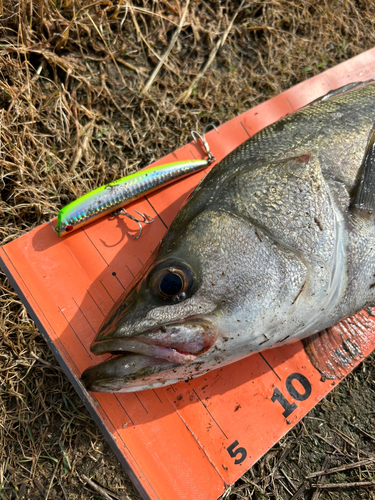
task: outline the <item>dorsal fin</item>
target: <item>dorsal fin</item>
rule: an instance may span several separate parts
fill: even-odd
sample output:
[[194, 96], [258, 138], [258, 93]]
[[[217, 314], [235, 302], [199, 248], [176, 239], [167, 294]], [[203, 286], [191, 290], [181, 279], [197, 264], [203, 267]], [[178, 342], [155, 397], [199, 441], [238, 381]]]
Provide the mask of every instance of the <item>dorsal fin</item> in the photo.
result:
[[375, 328], [375, 319], [365, 311], [360, 312], [343, 320], [339, 323], [329, 328], [307, 338], [302, 341], [306, 352], [315, 368], [321, 373], [323, 380], [328, 379], [342, 378], [348, 374], [355, 361], [360, 360], [363, 356], [362, 351], [369, 345], [370, 339], [369, 330]]
[[366, 85], [375, 81], [375, 77], [372, 78], [363, 82], [353, 82], [340, 87], [336, 89], [330, 90], [329, 92], [322, 96], [314, 100], [305, 106], [306, 107], [322, 102], [337, 96], [344, 93], [351, 91]]

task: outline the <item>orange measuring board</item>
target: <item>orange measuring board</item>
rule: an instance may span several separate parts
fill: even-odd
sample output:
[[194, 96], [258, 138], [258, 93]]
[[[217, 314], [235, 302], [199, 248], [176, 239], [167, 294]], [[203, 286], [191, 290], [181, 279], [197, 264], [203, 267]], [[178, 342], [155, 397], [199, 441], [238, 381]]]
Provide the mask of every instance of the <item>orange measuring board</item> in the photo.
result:
[[[199, 172], [140, 199], [127, 208], [131, 213], [134, 208], [155, 218], [154, 223], [144, 227], [142, 237], [136, 241], [128, 236], [128, 230], [139, 231], [136, 223], [120, 217], [104, 217], [60, 239], [54, 231], [55, 221], [44, 224], [0, 249], [0, 264], [61, 365], [143, 497], [154, 500], [215, 500], [276, 442], [329, 392], [336, 382], [322, 380], [303, 348], [301, 342], [259, 353], [195, 379], [163, 388], [133, 393], [87, 393], [79, 378], [84, 369], [106, 359], [109, 355], [96, 357], [90, 352], [89, 347], [110, 308], [143, 267], [188, 196], [206, 172]], [[355, 81], [364, 81], [375, 75], [375, 48], [298, 85], [226, 123], [207, 134], [211, 150], [219, 161], [242, 142], [269, 124], [307, 104], [330, 90]], [[204, 151], [192, 142], [153, 165], [203, 156]], [[375, 348], [375, 321], [369, 316], [367, 341], [361, 347], [362, 359]], [[349, 374], [359, 360], [346, 368]]]

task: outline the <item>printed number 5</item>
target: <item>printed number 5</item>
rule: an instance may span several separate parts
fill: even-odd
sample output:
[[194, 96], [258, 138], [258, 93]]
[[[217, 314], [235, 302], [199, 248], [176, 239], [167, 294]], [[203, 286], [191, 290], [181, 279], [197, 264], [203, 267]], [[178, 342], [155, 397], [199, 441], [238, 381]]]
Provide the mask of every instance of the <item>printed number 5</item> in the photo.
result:
[[239, 464], [243, 462], [247, 456], [247, 452], [245, 448], [241, 447], [236, 448], [239, 444], [239, 443], [236, 439], [227, 449], [228, 452], [231, 457], [235, 457], [240, 454], [240, 457], [235, 460], [234, 464]]

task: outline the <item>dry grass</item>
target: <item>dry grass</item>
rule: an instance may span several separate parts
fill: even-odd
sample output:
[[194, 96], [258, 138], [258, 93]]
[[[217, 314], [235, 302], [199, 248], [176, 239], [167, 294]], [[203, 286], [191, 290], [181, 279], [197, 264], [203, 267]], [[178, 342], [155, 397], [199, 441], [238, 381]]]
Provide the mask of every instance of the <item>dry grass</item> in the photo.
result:
[[[190, 1], [184, 22], [178, 27], [187, 3], [171, 0], [140, 2], [100, 0], [41, 0], [37, 2], [0, 0], [0, 189], [0, 241], [4, 244], [55, 216], [59, 207], [90, 189], [120, 177], [176, 149], [187, 140], [188, 132], [212, 121], [223, 122], [295, 84], [375, 45], [375, 7], [372, 0], [276, 0], [241, 2], [218, 0]], [[110, 498], [139, 500], [139, 497], [49, 351], [3, 274], [0, 283], [0, 499], [83, 499], [106, 498], [85, 483], [84, 475], [105, 487]], [[374, 489], [363, 487], [316, 490], [311, 484], [364, 482], [375, 479], [373, 462], [320, 478], [308, 479], [309, 473], [325, 468], [354, 463], [372, 455], [375, 444], [375, 406], [374, 399], [375, 359], [373, 355], [224, 495], [229, 499], [290, 499], [302, 484], [305, 492], [293, 498], [375, 499]], [[171, 49], [146, 93], [141, 92], [167, 48]], [[181, 29], [173, 46], [171, 40], [177, 29]]]

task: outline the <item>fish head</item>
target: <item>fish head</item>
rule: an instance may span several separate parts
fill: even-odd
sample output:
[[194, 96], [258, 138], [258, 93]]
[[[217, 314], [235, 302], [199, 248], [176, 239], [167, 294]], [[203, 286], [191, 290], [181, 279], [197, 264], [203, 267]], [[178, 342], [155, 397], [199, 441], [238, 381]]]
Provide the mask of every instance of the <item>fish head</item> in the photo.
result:
[[[122, 296], [109, 313], [91, 347], [94, 354], [112, 353], [117, 356], [84, 372], [83, 379], [88, 388], [95, 391], [132, 391], [161, 386], [201, 375], [214, 368], [228, 364], [249, 354], [288, 341], [290, 332], [300, 330], [314, 311], [321, 311], [326, 291], [325, 281], [330, 280], [330, 266], [321, 264], [323, 258], [318, 254], [308, 259], [314, 248], [323, 247], [326, 254], [325, 241], [332, 245], [326, 211], [330, 208], [325, 199], [324, 186], [320, 185], [316, 202], [320, 212], [315, 211], [311, 191], [314, 187], [303, 175], [310, 158], [279, 165], [275, 180], [261, 172], [257, 174], [234, 176], [219, 193], [213, 194], [209, 184], [189, 201], [178, 215], [142, 275], [127, 293]], [[310, 211], [302, 213], [297, 203], [275, 202], [275, 190], [281, 183], [280, 196], [290, 196], [289, 189], [294, 189], [297, 197], [305, 196], [310, 198]], [[267, 214], [275, 206], [281, 207], [276, 222]], [[288, 222], [295, 215], [298, 219], [301, 231]], [[314, 221], [318, 215], [325, 226], [324, 233]], [[258, 198], [254, 212], [247, 200]], [[283, 211], [289, 214], [282, 227]], [[319, 182], [317, 172], [312, 182]], [[288, 175], [292, 168], [295, 176]], [[284, 184], [282, 175], [285, 170]]]
[[[373, 125], [374, 85], [360, 91], [302, 109], [259, 132], [234, 151], [213, 168], [178, 215], [145, 271], [130, 290], [121, 297], [105, 320], [92, 346], [94, 354], [113, 353], [112, 359], [86, 370], [82, 376], [87, 388], [96, 391], [132, 391], [162, 386], [202, 374], [213, 368], [225, 365], [250, 354], [322, 331], [374, 301], [373, 268], [373, 183], [373, 150], [374, 144]], [[371, 213], [363, 214], [369, 203]]]
[[[207, 268], [206, 264], [211, 262], [209, 255], [202, 252], [194, 235], [196, 230], [200, 231], [205, 223], [199, 216], [183, 231], [173, 231], [157, 250], [129, 292], [125, 292], [114, 305], [102, 325], [98, 334], [91, 347], [94, 354], [112, 353], [119, 356], [87, 370], [82, 377], [87, 387], [93, 390], [114, 391], [129, 391], [158, 386], [186, 379], [197, 372], [197, 361], [215, 346], [219, 334], [220, 296], [208, 294], [205, 284], [207, 272], [211, 278], [211, 286], [214, 287], [214, 280], [219, 284], [216, 267]], [[223, 278], [224, 270], [218, 274]]]

